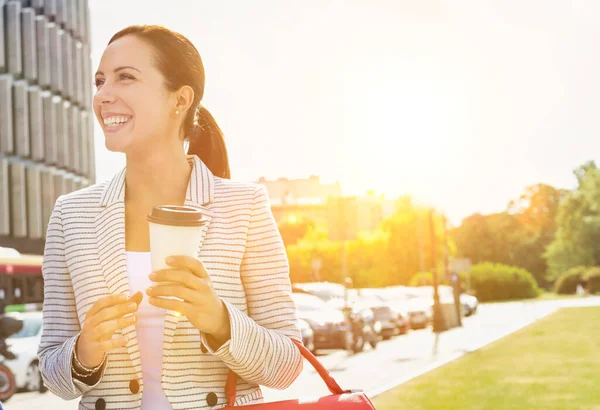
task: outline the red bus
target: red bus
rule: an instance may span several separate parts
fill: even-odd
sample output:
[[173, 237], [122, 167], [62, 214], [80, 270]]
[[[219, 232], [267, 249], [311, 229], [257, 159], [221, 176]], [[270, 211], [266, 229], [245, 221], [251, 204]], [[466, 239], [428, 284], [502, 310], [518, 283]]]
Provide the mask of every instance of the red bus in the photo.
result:
[[43, 287], [42, 264], [43, 257], [40, 255], [19, 254], [18, 252], [6, 252], [6, 248], [0, 248], [0, 260], [0, 314], [7, 305], [36, 304], [43, 302]]

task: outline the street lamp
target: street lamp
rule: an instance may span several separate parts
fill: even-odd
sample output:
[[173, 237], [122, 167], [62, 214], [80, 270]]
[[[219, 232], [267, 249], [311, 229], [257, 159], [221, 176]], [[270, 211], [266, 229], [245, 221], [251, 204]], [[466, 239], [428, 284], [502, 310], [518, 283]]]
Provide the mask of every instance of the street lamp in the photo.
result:
[[434, 210], [431, 208], [429, 215], [430, 234], [431, 246], [431, 259], [433, 286], [433, 331], [437, 333], [447, 330], [447, 329], [441, 309], [438, 288], [438, 278], [436, 260], [436, 243], [434, 223]]

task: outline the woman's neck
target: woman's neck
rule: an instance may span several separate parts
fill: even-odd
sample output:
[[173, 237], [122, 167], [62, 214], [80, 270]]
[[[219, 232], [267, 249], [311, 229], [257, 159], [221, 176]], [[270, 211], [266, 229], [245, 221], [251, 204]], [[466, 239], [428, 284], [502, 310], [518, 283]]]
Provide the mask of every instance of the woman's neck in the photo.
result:
[[181, 146], [158, 151], [147, 152], [138, 156], [128, 155], [125, 175], [126, 181], [126, 203], [133, 204], [142, 204], [148, 206], [154, 206], [168, 204], [183, 205], [189, 181], [191, 170], [185, 154]]

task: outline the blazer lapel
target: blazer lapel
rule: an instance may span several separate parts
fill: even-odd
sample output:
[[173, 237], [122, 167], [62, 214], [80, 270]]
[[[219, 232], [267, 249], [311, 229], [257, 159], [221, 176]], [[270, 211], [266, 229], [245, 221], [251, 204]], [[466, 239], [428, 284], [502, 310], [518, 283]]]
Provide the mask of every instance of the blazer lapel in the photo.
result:
[[[108, 183], [101, 199], [101, 212], [96, 216], [95, 227], [97, 244], [100, 262], [105, 280], [111, 294], [124, 294], [130, 297], [130, 288], [126, 264], [125, 231], [125, 168]], [[124, 328], [122, 332], [126, 339], [126, 348], [140, 381], [142, 377], [141, 361], [134, 324]]]
[[[213, 215], [209, 205], [212, 201], [214, 196], [214, 176], [202, 161], [196, 156], [188, 156], [188, 160], [193, 169], [192, 170], [187, 190], [185, 204], [187, 206], [192, 206], [201, 209], [202, 212], [206, 219], [206, 223], [202, 226], [202, 232], [198, 246], [198, 252], [196, 256], [199, 257], [201, 248], [207, 233]], [[163, 371], [162, 380], [165, 381], [165, 375], [164, 368], [167, 361], [164, 359], [168, 357], [171, 350], [174, 335], [180, 315], [178, 311], [166, 310], [164, 334], [163, 341]]]

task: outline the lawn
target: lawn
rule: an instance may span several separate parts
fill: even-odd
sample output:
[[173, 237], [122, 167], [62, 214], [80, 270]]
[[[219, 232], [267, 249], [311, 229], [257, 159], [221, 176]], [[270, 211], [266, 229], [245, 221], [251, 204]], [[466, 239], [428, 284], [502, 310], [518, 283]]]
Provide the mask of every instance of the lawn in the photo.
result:
[[600, 410], [600, 307], [565, 308], [515, 333], [381, 395], [372, 400], [377, 410], [458, 409], [464, 410], [479, 409], [516, 409], [539, 410], [558, 409], [581, 410]]
[[530, 302], [549, 301], [553, 300], [574, 299], [578, 299], [583, 297], [572, 294], [564, 295], [551, 292], [545, 292], [547, 291], [541, 293], [538, 297], [534, 298], [522, 299], [517, 299], [500, 301], [480, 302], [486, 304], [511, 303], [518, 302]]

